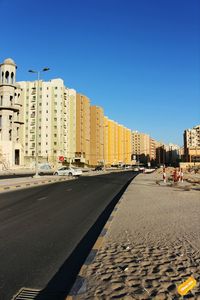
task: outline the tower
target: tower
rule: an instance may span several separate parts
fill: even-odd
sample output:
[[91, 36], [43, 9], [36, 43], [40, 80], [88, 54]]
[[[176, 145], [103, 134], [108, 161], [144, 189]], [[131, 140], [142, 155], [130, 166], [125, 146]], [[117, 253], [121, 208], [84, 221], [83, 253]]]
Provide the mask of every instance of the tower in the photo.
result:
[[13, 168], [15, 165], [19, 165], [23, 162], [22, 151], [22, 146], [20, 140], [21, 129], [23, 122], [21, 118], [22, 110], [22, 105], [20, 101], [21, 90], [16, 84], [16, 71], [17, 67], [15, 63], [12, 59], [8, 58], [0, 65], [0, 136], [1, 158], [0, 165], [5, 169]]

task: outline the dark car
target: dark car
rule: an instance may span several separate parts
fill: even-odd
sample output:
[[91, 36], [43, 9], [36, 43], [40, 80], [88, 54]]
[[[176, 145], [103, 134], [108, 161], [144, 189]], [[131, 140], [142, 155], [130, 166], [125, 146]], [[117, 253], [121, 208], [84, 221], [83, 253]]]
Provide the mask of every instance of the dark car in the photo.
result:
[[103, 170], [103, 166], [95, 166], [97, 167], [93, 170], [95, 171], [99, 171]]

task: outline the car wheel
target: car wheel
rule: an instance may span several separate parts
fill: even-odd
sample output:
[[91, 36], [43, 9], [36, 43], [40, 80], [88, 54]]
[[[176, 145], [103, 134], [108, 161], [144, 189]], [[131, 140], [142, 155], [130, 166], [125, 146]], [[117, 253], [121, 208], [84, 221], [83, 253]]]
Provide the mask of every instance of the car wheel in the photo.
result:
[[69, 175], [70, 177], [74, 175], [70, 172]]
[[55, 175], [58, 176], [58, 172], [56, 172]]

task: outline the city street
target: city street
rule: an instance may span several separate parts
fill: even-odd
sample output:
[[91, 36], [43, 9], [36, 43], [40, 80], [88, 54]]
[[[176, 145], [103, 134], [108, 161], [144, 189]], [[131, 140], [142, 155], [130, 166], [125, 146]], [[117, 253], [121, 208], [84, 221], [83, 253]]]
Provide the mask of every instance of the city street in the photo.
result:
[[1, 242], [0, 247], [0, 300], [8, 300], [23, 287], [34, 289], [43, 289], [46, 285], [46, 293], [53, 295], [54, 299], [61, 299], [69, 289], [80, 267], [87, 255], [104, 224], [119, 197], [122, 190], [135, 175], [131, 170], [130, 172], [114, 173], [106, 175], [90, 177], [83, 177], [74, 181], [64, 182], [21, 190], [13, 192], [4, 193], [0, 195], [0, 238]]

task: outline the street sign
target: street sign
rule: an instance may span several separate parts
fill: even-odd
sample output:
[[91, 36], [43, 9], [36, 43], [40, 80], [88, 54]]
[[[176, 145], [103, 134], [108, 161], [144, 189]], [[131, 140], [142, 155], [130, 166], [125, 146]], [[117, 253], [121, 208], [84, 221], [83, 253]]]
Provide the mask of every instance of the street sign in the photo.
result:
[[59, 156], [59, 161], [62, 162], [64, 161], [64, 156]]

